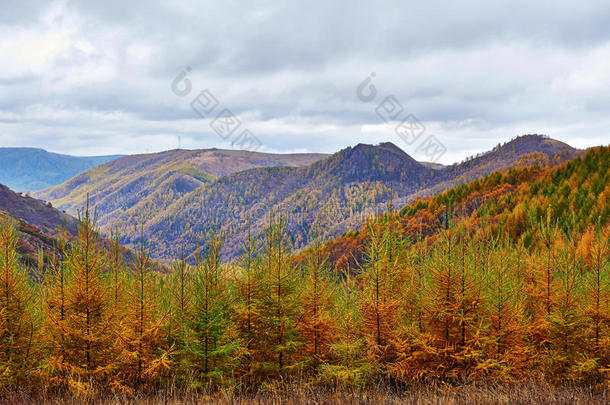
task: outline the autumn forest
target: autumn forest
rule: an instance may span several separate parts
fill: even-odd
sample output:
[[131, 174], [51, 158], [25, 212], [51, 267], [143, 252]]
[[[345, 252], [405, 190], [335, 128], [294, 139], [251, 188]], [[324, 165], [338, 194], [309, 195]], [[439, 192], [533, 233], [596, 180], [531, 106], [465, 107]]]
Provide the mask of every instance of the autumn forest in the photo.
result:
[[397, 211], [390, 202], [385, 213], [369, 220], [363, 228], [326, 243], [311, 229], [312, 246], [303, 251], [293, 250], [282, 209], [270, 213], [263, 234], [250, 233], [241, 243], [239, 259], [226, 261], [221, 254], [227, 236], [219, 228], [201, 237], [194, 252], [186, 252], [164, 268], [150, 258], [144, 237], [128, 260], [116, 242], [105, 240], [97, 233], [94, 207], [82, 210], [77, 237], [58, 237], [57, 254], [39, 253], [37, 266], [25, 266], [19, 258], [17, 225], [11, 217], [2, 217], [0, 242], [0, 393], [25, 387], [32, 392], [66, 392], [85, 400], [111, 393], [128, 397], [175, 387], [195, 392], [252, 391], [297, 381], [318, 386], [360, 388], [382, 383], [397, 389], [423, 383], [459, 384], [473, 382], [509, 383], [527, 380], [604, 386], [610, 380], [610, 148], [594, 148], [584, 156], [555, 167], [528, 166], [495, 173], [435, 196], [417, 200]]

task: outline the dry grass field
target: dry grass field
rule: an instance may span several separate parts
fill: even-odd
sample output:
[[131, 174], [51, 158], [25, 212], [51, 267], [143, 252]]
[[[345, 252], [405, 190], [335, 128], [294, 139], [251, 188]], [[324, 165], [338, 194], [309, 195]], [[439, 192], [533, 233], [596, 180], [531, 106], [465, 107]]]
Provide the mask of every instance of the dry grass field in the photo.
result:
[[[539, 405], [572, 404], [610, 404], [610, 393], [607, 387], [599, 386], [595, 387], [566, 385], [552, 385], [541, 382], [530, 382], [505, 385], [492, 384], [455, 386], [421, 385], [402, 390], [397, 390], [383, 385], [373, 386], [363, 389], [337, 389], [297, 384], [276, 385], [264, 388], [253, 395], [230, 391], [208, 394], [200, 392], [169, 389], [145, 396], [125, 397], [102, 395], [91, 403], [107, 405], [132, 404], [152, 405], [169, 404], [335, 404], [417, 404], [425, 405], [490, 404], [535, 404]], [[38, 393], [33, 396], [22, 390], [0, 399], [0, 404], [39, 404], [44, 405], [67, 404], [80, 404], [88, 402], [68, 393]]]

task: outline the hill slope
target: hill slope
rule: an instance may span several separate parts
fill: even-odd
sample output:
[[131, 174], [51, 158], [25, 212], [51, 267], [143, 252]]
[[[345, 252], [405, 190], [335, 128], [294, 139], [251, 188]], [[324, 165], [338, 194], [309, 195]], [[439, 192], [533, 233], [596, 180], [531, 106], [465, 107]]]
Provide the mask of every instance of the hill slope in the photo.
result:
[[35, 148], [0, 148], [0, 183], [4, 184], [14, 190], [26, 192], [39, 190], [62, 183], [76, 175], [91, 168], [115, 159], [121, 156], [108, 156], [80, 157], [58, 154]]
[[[456, 182], [480, 177], [490, 171], [534, 163], [549, 164], [554, 158], [559, 161], [574, 157], [577, 152], [569, 146], [539, 137], [520, 138], [476, 159], [441, 170], [433, 170], [415, 161], [395, 145], [388, 143], [375, 146], [361, 144], [353, 148], [347, 148], [324, 160], [303, 168], [284, 168], [254, 169], [218, 179], [187, 194], [147, 221], [144, 228], [156, 256], [162, 258], [176, 257], [183, 247], [192, 251], [198, 235], [204, 235], [212, 229], [214, 223], [220, 224], [229, 237], [225, 249], [226, 257], [234, 257], [239, 250], [239, 241], [246, 237], [248, 223], [251, 218], [254, 233], [261, 232], [271, 211], [280, 209], [288, 221], [288, 230], [294, 246], [300, 248], [307, 245], [316, 232], [324, 239], [336, 237], [352, 229], [356, 229], [370, 217], [385, 209], [391, 199], [398, 206], [403, 206], [418, 195], [430, 195], [446, 189]], [[125, 215], [114, 218], [101, 226], [108, 232], [113, 225], [123, 229], [133, 228], [133, 219]], [[128, 244], [137, 239], [137, 234], [127, 230], [123, 243]]]
[[240, 151], [210, 149], [212, 150], [174, 150], [155, 154], [137, 155], [124, 157], [84, 172], [63, 184], [34, 194], [39, 198], [51, 201], [59, 207], [73, 214], [85, 204], [88, 194], [92, 205], [96, 205], [102, 225], [107, 224], [109, 219], [127, 215], [134, 220], [133, 224], [140, 224], [184, 195], [219, 177], [255, 167], [284, 166], [305, 166], [324, 158], [324, 154], [271, 154]]
[[25, 223], [35, 226], [51, 236], [57, 236], [57, 231], [60, 227], [64, 227], [71, 234], [76, 235], [78, 221], [73, 217], [56, 209], [50, 204], [13, 191], [0, 183], [0, 209]]
[[31, 270], [37, 267], [38, 253], [41, 249], [46, 255], [58, 253], [57, 249], [60, 226], [67, 231], [66, 237], [70, 239], [77, 235], [78, 221], [72, 217], [39, 200], [15, 192], [0, 183], [0, 220], [3, 221], [7, 215], [16, 222], [19, 235], [18, 251], [21, 259]]
[[[432, 170], [418, 163], [394, 145], [387, 143], [377, 146], [360, 144], [353, 148], [347, 148], [326, 159], [306, 167], [296, 168], [280, 167], [249, 170], [224, 177], [203, 186], [176, 201], [146, 224], [144, 228], [158, 257], [170, 257], [184, 246], [188, 252], [194, 245], [197, 235], [204, 235], [212, 229], [214, 223], [223, 224], [223, 229], [231, 236], [226, 246], [226, 252], [230, 258], [235, 255], [239, 242], [247, 230], [247, 222], [252, 218], [253, 233], [261, 230], [271, 210], [280, 209], [289, 219], [289, 232], [296, 247], [305, 246], [313, 228], [323, 229], [324, 236], [340, 234], [345, 230], [350, 220], [359, 224], [358, 214], [372, 214], [375, 207], [389, 198], [392, 186], [402, 194], [414, 191]], [[125, 216], [113, 219], [112, 223], [125, 230], [133, 220]], [[126, 239], [136, 236], [127, 234]]]
[[[568, 145], [539, 136], [530, 135], [518, 138], [476, 158], [444, 168], [434, 169], [417, 162], [395, 145], [386, 143], [375, 146], [360, 144], [308, 165], [304, 156], [299, 162], [302, 167], [260, 167], [228, 174], [254, 164], [242, 156], [226, 155], [229, 151], [204, 151], [212, 156], [200, 156], [201, 151], [172, 151], [159, 154], [123, 158], [84, 173], [64, 184], [37, 194], [71, 213], [83, 206], [88, 192], [100, 216], [100, 228], [107, 233], [117, 227], [123, 235], [122, 243], [131, 244], [139, 238], [138, 225], [144, 224], [145, 236], [151, 241], [154, 257], [165, 259], [178, 256], [183, 248], [192, 251], [198, 235], [205, 235], [218, 222], [229, 236], [225, 251], [226, 257], [233, 257], [238, 251], [238, 241], [246, 234], [248, 219], [252, 218], [253, 232], [260, 231], [271, 211], [280, 209], [289, 218], [289, 230], [294, 246], [299, 248], [307, 245], [313, 233], [319, 229], [324, 239], [336, 237], [351, 229], [356, 229], [368, 218], [383, 210], [391, 199], [396, 206], [402, 206], [418, 196], [436, 194], [459, 182], [466, 182], [496, 170], [535, 163], [547, 165], [574, 157], [578, 152]], [[271, 155], [257, 165], [279, 166], [281, 162], [271, 160], [275, 155]], [[231, 168], [217, 162], [232, 162]], [[196, 160], [188, 153], [196, 153]]]
[[[45, 256], [45, 267], [50, 256], [61, 256], [62, 252], [58, 248], [60, 244], [59, 240], [63, 239], [69, 244], [79, 236], [79, 223], [78, 219], [56, 209], [50, 204], [13, 191], [0, 183], [0, 221], [7, 219], [16, 223], [19, 236], [18, 252], [21, 261], [33, 272], [38, 265], [38, 255], [41, 250]], [[123, 256], [125, 263], [129, 264], [135, 257], [132, 251], [119, 245], [119, 249]], [[102, 236], [101, 241], [106, 248], [110, 249], [113, 242]], [[153, 266], [157, 271], [167, 271], [166, 267], [154, 261]]]
[[[450, 189], [438, 195], [414, 201], [393, 214], [393, 223], [400, 227], [396, 230], [406, 240], [414, 241], [418, 238], [433, 236], [447, 227], [447, 221], [455, 223], [461, 220], [478, 222], [484, 217], [490, 232], [496, 232], [500, 223], [504, 230], [515, 241], [529, 248], [540, 234], [539, 223], [548, 221], [565, 230], [582, 231], [599, 223], [603, 226], [610, 222], [610, 147], [599, 147], [588, 150], [585, 155], [565, 163], [551, 167], [534, 166], [514, 168], [504, 172], [495, 172], [488, 176]], [[365, 227], [328, 242], [322, 249], [337, 269], [352, 272], [357, 271], [365, 262], [365, 248], [370, 238], [368, 229]]]

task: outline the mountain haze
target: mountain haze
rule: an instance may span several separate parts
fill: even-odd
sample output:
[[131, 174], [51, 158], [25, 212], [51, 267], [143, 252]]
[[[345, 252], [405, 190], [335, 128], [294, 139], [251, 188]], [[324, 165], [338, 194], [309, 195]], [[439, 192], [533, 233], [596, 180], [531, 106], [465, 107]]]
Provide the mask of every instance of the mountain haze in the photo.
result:
[[80, 173], [91, 168], [115, 159], [121, 156], [103, 156], [81, 157], [58, 154], [35, 148], [0, 148], [0, 183], [4, 184], [14, 190], [23, 192], [36, 191], [52, 186], [60, 184]]

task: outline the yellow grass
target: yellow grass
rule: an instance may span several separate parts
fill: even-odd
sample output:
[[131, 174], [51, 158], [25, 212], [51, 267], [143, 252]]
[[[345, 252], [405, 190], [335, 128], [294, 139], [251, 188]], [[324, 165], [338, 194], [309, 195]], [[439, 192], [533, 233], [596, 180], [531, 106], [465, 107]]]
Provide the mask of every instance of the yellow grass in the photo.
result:
[[[110, 395], [102, 396], [91, 403], [107, 405], [130, 404], [155, 405], [160, 404], [349, 404], [407, 404], [440, 405], [466, 404], [470, 405], [487, 404], [534, 404], [538, 405], [565, 404], [610, 404], [610, 397], [608, 387], [571, 386], [565, 385], [555, 386], [536, 381], [531, 382], [507, 385], [485, 384], [458, 386], [419, 385], [399, 390], [383, 385], [372, 386], [365, 389], [332, 388], [297, 384], [284, 384], [263, 388], [254, 394], [231, 391], [218, 392], [213, 394], [169, 388], [160, 390], [152, 394], [133, 397]], [[0, 404], [17, 404], [21, 405], [33, 403], [44, 405], [59, 404], [81, 404], [87, 402], [68, 393], [39, 393], [31, 396], [25, 389], [0, 397]]]

